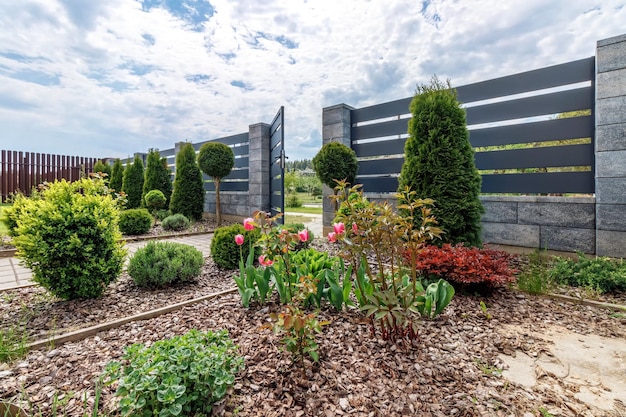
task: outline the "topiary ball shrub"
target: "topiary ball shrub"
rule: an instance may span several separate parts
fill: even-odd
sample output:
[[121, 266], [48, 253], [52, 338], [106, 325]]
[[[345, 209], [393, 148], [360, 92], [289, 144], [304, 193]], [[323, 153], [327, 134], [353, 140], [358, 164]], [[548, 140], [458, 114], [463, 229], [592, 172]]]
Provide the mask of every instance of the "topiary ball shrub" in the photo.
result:
[[171, 215], [167, 217], [162, 220], [162, 226], [165, 230], [172, 231], [181, 231], [189, 228], [191, 223], [189, 219], [182, 214], [178, 213], [177, 214]]
[[166, 198], [162, 191], [154, 189], [145, 194], [144, 200], [146, 208], [154, 212], [165, 207], [166, 202]]
[[136, 285], [143, 287], [158, 287], [168, 285], [175, 282], [182, 282], [189, 281], [200, 275], [202, 266], [204, 263], [202, 252], [189, 245], [172, 242], [150, 242], [145, 247], [138, 249], [134, 256], [130, 260], [128, 268], [128, 273], [133, 279]]
[[[250, 251], [250, 241], [253, 245], [260, 239], [260, 230], [257, 228], [247, 232], [242, 224], [234, 224], [229, 226], [219, 228], [215, 230], [211, 245], [211, 255], [216, 265], [224, 269], [235, 269], [239, 266], [240, 252], [240, 248], [235, 242], [235, 236], [239, 234], [244, 235], [244, 243], [241, 247], [245, 261]], [[255, 248], [255, 259], [260, 253], [260, 248]]]
[[35, 199], [18, 196], [13, 206], [17, 210], [16, 225], [12, 232], [14, 236], [13, 241], [17, 249], [17, 256], [22, 260], [24, 265], [33, 271], [33, 280], [54, 295], [65, 300], [100, 297], [105, 291], [108, 284], [114, 281], [121, 272], [126, 252], [118, 229], [119, 201], [109, 194], [109, 190], [103, 179], [84, 179], [71, 183], [63, 180], [47, 184]]
[[121, 232], [125, 235], [139, 235], [147, 233], [152, 226], [153, 218], [149, 212], [145, 209], [129, 209], [123, 211], [120, 213], [119, 226]]
[[234, 384], [235, 376], [244, 366], [244, 359], [237, 352], [237, 347], [228, 336], [225, 330], [215, 332], [209, 331], [205, 333], [193, 329], [183, 335], [157, 341], [148, 347], [142, 344], [127, 346], [121, 362], [111, 362], [106, 366], [103, 377], [106, 384], [118, 381], [116, 396], [120, 397], [120, 414], [124, 416], [174, 416], [211, 415], [212, 406], [226, 395], [229, 388]]

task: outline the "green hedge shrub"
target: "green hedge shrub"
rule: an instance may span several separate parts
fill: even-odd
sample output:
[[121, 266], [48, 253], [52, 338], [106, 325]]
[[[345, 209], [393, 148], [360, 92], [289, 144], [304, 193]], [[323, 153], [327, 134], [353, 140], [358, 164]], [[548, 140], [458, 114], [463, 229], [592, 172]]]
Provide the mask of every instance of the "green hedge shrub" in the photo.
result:
[[[241, 248], [243, 252], [243, 258], [246, 259], [250, 251], [250, 241], [254, 245], [260, 237], [260, 230], [257, 228], [247, 232], [242, 224], [234, 224], [232, 225], [223, 227], [216, 229], [211, 244], [211, 255], [216, 265], [224, 269], [234, 269], [238, 267], [240, 256], [240, 248], [235, 242], [234, 237], [239, 234], [244, 235], [244, 243]], [[255, 249], [255, 258], [260, 254], [260, 249]]]
[[18, 196], [13, 206], [18, 212], [13, 241], [17, 249], [17, 256], [23, 261], [24, 265], [33, 271], [33, 280], [56, 296], [63, 299], [96, 298], [103, 294], [107, 285], [117, 278], [122, 269], [125, 253], [118, 226], [119, 209], [117, 200], [111, 196], [103, 179], [84, 179], [71, 183], [64, 180], [48, 184], [34, 199]]
[[124, 168], [120, 159], [118, 157], [114, 162], [109, 183], [109, 187], [115, 191], [116, 193], [120, 193], [122, 190], [123, 178]]
[[120, 212], [119, 225], [120, 231], [125, 235], [138, 235], [147, 233], [152, 226], [153, 218], [146, 209], [130, 209]]
[[176, 172], [174, 180], [173, 191], [170, 201], [170, 210], [174, 213], [180, 213], [193, 220], [201, 220], [204, 208], [205, 190], [201, 171], [196, 162], [196, 155], [194, 147], [191, 143], [184, 143], [181, 147], [176, 157]]
[[180, 231], [189, 228], [191, 223], [183, 214], [178, 213], [176, 214], [170, 215], [162, 220], [162, 226], [165, 230], [174, 231]]
[[134, 256], [130, 260], [128, 268], [128, 273], [133, 279], [136, 285], [144, 287], [155, 287], [164, 286], [176, 282], [183, 282], [191, 280], [195, 277], [199, 276], [201, 272], [201, 268], [204, 263], [202, 252], [189, 245], [172, 242], [149, 242], [145, 247], [138, 249]]
[[244, 358], [238, 355], [236, 347], [225, 330], [205, 333], [193, 329], [185, 334], [156, 342], [149, 347], [142, 344], [136, 344], [126, 347], [122, 362], [109, 362], [104, 372], [104, 379], [107, 384], [118, 381], [116, 396], [121, 397], [120, 404], [121, 415], [170, 417], [174, 416], [211, 415], [212, 406], [226, 395], [228, 388], [232, 386], [236, 375], [244, 366]]
[[140, 208], [142, 205], [143, 187], [144, 179], [144, 167], [142, 159], [137, 156], [135, 156], [133, 163], [126, 166], [123, 175], [122, 190], [126, 195], [127, 201], [126, 208], [131, 209]]
[[553, 266], [549, 271], [550, 278], [558, 283], [576, 287], [583, 287], [592, 289], [601, 293], [622, 292], [626, 292], [626, 262], [622, 259], [613, 259], [606, 257], [587, 257], [582, 253], [578, 253], [578, 259], [562, 258], [557, 258]]

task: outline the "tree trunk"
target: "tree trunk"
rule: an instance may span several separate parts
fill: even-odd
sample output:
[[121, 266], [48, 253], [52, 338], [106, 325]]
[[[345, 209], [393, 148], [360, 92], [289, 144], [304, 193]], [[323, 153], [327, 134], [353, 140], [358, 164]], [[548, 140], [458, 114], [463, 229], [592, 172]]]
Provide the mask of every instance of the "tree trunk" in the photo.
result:
[[216, 215], [217, 225], [220, 226], [221, 222], [221, 213], [220, 192], [220, 186], [221, 178], [215, 178], [216, 198]]

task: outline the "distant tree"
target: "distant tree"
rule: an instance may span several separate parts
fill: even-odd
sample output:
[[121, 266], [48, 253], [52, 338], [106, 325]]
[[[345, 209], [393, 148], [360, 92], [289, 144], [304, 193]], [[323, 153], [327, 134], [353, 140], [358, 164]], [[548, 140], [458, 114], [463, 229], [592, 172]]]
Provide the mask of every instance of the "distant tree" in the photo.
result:
[[111, 167], [110, 165], [105, 163], [101, 160], [99, 160], [94, 164], [93, 168], [93, 172], [96, 173], [103, 173], [107, 174], [105, 178], [106, 181], [110, 181], [111, 175]]
[[194, 146], [190, 143], [184, 143], [176, 157], [176, 170], [172, 196], [170, 202], [170, 209], [173, 214], [180, 213], [191, 219], [197, 220], [201, 220], [204, 207], [204, 199], [205, 191], [201, 171], [196, 162], [196, 156]]
[[167, 164], [167, 158], [161, 158], [158, 149], [150, 149], [148, 153], [143, 188], [142, 200], [145, 204], [145, 197], [148, 192], [152, 190], [160, 190], [166, 198], [165, 208], [169, 205], [169, 201], [171, 197], [172, 189], [172, 185], [170, 176], [171, 172]]
[[122, 191], [122, 187], [123, 179], [124, 168], [122, 164], [120, 159], [116, 159], [113, 166], [111, 173], [109, 184], [109, 188], [113, 189], [116, 193]]
[[132, 164], [127, 165], [123, 177], [122, 190], [126, 195], [127, 201], [126, 208], [130, 209], [139, 208], [142, 206], [142, 195], [144, 179], [144, 167], [142, 159], [137, 155], [136, 155]]
[[431, 198], [435, 200], [434, 215], [445, 233], [439, 243], [463, 243], [467, 246], [481, 246], [481, 216], [484, 211], [479, 197], [481, 185], [481, 178], [474, 161], [474, 152], [468, 139], [465, 111], [457, 100], [456, 91], [451, 88], [449, 82], [445, 84], [434, 77], [429, 85], [420, 85], [409, 107], [413, 118], [409, 121], [408, 136], [405, 146], [405, 158], [399, 180], [399, 187], [401, 191], [407, 186], [416, 193], [416, 198]]
[[201, 146], [198, 157], [198, 164], [201, 170], [207, 175], [213, 178], [215, 184], [216, 202], [216, 214], [217, 224], [221, 225], [221, 215], [220, 186], [222, 178], [228, 175], [231, 171], [234, 165], [234, 154], [231, 148], [222, 143], [216, 142], [208, 142]]

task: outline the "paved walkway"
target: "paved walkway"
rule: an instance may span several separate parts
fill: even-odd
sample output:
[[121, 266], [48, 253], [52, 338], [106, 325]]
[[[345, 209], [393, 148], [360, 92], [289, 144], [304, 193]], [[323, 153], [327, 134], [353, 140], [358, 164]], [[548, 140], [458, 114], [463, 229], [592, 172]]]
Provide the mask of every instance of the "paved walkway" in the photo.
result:
[[[20, 265], [18, 259], [13, 256], [8, 258], [0, 258], [0, 290], [8, 289], [31, 284], [32, 274], [31, 270]], [[210, 246], [212, 234], [202, 234], [198, 235], [176, 237], [158, 240], [181, 243], [193, 246], [202, 252], [205, 257], [210, 255]], [[143, 240], [134, 242], [127, 242], [127, 246], [129, 258], [140, 248], [145, 246], [150, 240]]]

